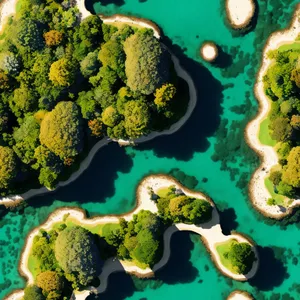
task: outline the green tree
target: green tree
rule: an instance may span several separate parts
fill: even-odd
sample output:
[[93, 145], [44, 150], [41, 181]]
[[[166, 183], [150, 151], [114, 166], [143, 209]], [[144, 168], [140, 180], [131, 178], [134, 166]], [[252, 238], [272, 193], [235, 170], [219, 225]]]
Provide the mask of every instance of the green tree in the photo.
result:
[[251, 269], [255, 259], [255, 255], [250, 244], [248, 243], [240, 243], [236, 242], [231, 245], [228, 255], [228, 258], [239, 274], [247, 274]]
[[26, 164], [30, 164], [34, 158], [34, 153], [39, 144], [39, 139], [40, 127], [36, 120], [35, 120], [34, 116], [27, 116], [24, 121], [18, 129], [14, 132], [13, 136], [16, 143], [13, 148], [20, 159], [20, 160]]
[[55, 255], [60, 265], [66, 273], [71, 274], [75, 284], [85, 286], [91, 282], [99, 274], [101, 269], [99, 256], [99, 252], [92, 235], [89, 231], [83, 228], [78, 226], [73, 227], [67, 228], [60, 233], [56, 241], [55, 246]]
[[114, 38], [105, 43], [101, 48], [100, 52], [99, 53], [99, 59], [101, 62], [103, 66], [108, 66], [118, 74], [121, 79], [126, 80], [125, 71], [125, 60], [126, 58], [125, 53], [123, 49], [123, 45], [121, 43], [118, 39]]
[[52, 81], [54, 85], [65, 86], [69, 86], [74, 83], [75, 77], [75, 67], [73, 63], [67, 58], [62, 58], [52, 64], [50, 68], [49, 77], [51, 81]]
[[98, 109], [97, 108], [97, 104], [95, 100], [93, 91], [86, 91], [88, 92], [83, 91], [78, 94], [78, 98], [76, 102], [80, 108], [81, 109], [81, 113], [84, 119], [90, 120], [100, 115], [100, 113]]
[[9, 186], [13, 181], [16, 177], [18, 172], [17, 169], [17, 162], [16, 157], [13, 150], [11, 148], [7, 147], [0, 146], [0, 189], [5, 189], [9, 187]]
[[283, 101], [280, 106], [280, 111], [281, 109], [282, 114], [287, 115], [291, 114], [293, 109], [292, 104], [291, 102], [287, 100], [288, 101]]
[[270, 179], [272, 183], [276, 186], [281, 182], [282, 176], [282, 172], [280, 171], [271, 171], [269, 179]]
[[159, 241], [156, 239], [151, 231], [145, 228], [144, 227], [137, 235], [137, 244], [133, 251], [132, 252], [132, 256], [140, 262], [153, 266], [157, 261], [158, 260], [159, 246]]
[[102, 116], [102, 122], [106, 125], [110, 127], [114, 127], [118, 122], [120, 120], [120, 116], [117, 111], [113, 106], [109, 106], [103, 111]]
[[34, 51], [42, 48], [44, 45], [41, 27], [37, 25], [38, 24], [29, 18], [20, 18], [16, 24], [16, 33], [17, 41], [21, 46], [29, 48], [29, 51]]
[[174, 97], [176, 93], [176, 88], [173, 84], [167, 83], [169, 84], [165, 84], [161, 87], [157, 89], [156, 89], [154, 102], [158, 108], [165, 108], [169, 105], [171, 101]]
[[96, 74], [100, 67], [100, 64], [98, 60], [98, 50], [96, 50], [96, 51], [88, 53], [86, 57], [80, 62], [80, 69], [83, 76], [87, 78], [91, 77], [91, 76]]
[[124, 113], [125, 121], [124, 127], [125, 127], [127, 135], [131, 138], [137, 138], [141, 136], [146, 134], [149, 130], [150, 124], [150, 114], [148, 105], [144, 102], [139, 100], [134, 101], [133, 99], [132, 101], [128, 101], [125, 105]]
[[21, 85], [21, 87], [14, 90], [14, 92], [12, 100], [10, 103], [11, 108], [17, 117], [19, 117], [23, 114], [33, 111], [37, 108], [38, 104], [38, 100], [37, 96], [34, 91], [33, 91], [28, 87], [24, 85]]
[[82, 151], [83, 147], [83, 136], [82, 119], [78, 108], [76, 104], [68, 101], [64, 102], [64, 101], [57, 104], [55, 108], [45, 116], [41, 124], [40, 137], [41, 144], [47, 147], [54, 153], [63, 159], [69, 157], [73, 157], [77, 155]]
[[212, 212], [212, 208], [209, 202], [205, 200], [192, 198], [183, 195], [177, 196], [170, 199], [169, 206], [169, 210], [172, 221], [175, 223], [181, 222], [193, 224], [197, 224], [202, 223], [208, 221], [211, 217]]
[[300, 163], [300, 146], [297, 146], [292, 149], [287, 158], [287, 166], [283, 169], [282, 179], [284, 183], [291, 185], [296, 188], [300, 188], [300, 171], [299, 167]]
[[282, 195], [286, 196], [290, 198], [293, 198], [295, 194], [295, 190], [292, 185], [287, 184], [282, 181], [281, 181], [276, 188], [277, 188], [278, 193]]
[[161, 46], [158, 40], [153, 36], [153, 32], [148, 30], [140, 30], [125, 40], [124, 45], [124, 50], [126, 54], [125, 70], [127, 78], [127, 84], [132, 91], [137, 91], [147, 95], [154, 93], [154, 91], [168, 81], [169, 77], [170, 61], [166, 51]]
[[42, 291], [40, 288], [35, 285], [30, 285], [26, 287], [24, 291], [24, 300], [44, 300], [47, 299], [43, 296]]
[[281, 117], [277, 117], [274, 121], [273, 120], [269, 126], [269, 127], [271, 130], [271, 135], [272, 139], [279, 141], [286, 141], [290, 139], [292, 134], [292, 128], [290, 124], [290, 122], [288, 118]]
[[51, 291], [55, 291], [60, 294], [62, 293], [63, 288], [64, 284], [63, 279], [57, 272], [53, 271], [47, 271], [40, 273], [37, 277], [37, 286], [40, 287], [43, 291], [43, 292], [47, 294], [51, 292]]
[[272, 92], [273, 95], [277, 98], [282, 99], [282, 98], [286, 99], [290, 96], [292, 95], [294, 88], [293, 81], [291, 81], [291, 73], [293, 69], [293, 64], [289, 63], [289, 59], [285, 59], [285, 63], [277, 63], [272, 66], [268, 69], [267, 74], [264, 78], [265, 83], [265, 87], [266, 89], [270, 88]]

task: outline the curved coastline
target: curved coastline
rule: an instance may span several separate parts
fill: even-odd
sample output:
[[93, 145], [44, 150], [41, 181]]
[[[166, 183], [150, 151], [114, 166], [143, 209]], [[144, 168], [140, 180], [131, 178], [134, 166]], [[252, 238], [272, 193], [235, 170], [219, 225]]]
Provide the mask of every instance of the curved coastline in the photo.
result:
[[[196, 88], [192, 79], [185, 69], [181, 65], [179, 59], [169, 50], [177, 75], [187, 82], [189, 89], [189, 103], [185, 115], [179, 120], [167, 129], [160, 132], [155, 131], [146, 136], [137, 139], [132, 142], [120, 140], [118, 142], [120, 146], [124, 146], [133, 144], [137, 144], [147, 142], [157, 137], [165, 135], [171, 135], [180, 129], [187, 121], [196, 107], [197, 99], [197, 95]], [[21, 202], [35, 196], [39, 196], [56, 191], [60, 188], [68, 185], [80, 177], [80, 176], [89, 166], [96, 153], [103, 147], [113, 141], [110, 139], [105, 137], [105, 138], [96, 143], [90, 151], [87, 157], [82, 161], [78, 170], [70, 176], [70, 178], [66, 181], [59, 182], [54, 190], [50, 190], [45, 187], [42, 187], [38, 189], [32, 189], [20, 195], [11, 195], [4, 197], [0, 197], [0, 204], [9, 207], [18, 205]], [[132, 17], [127, 17], [123, 15], [114, 15], [111, 17], [106, 17], [102, 16], [104, 23], [113, 23], [115, 19], [119, 22], [128, 22], [129, 19], [132, 24], [137, 24], [148, 28], [152, 28], [155, 33], [160, 36], [160, 31], [157, 25], [152, 22], [145, 19]], [[84, 0], [77, 0], [77, 4], [83, 19], [92, 14], [87, 11], [84, 4]], [[8, 0], [6, 3], [10, 1], [17, 1], [15, 0]]]
[[227, 300], [254, 300], [253, 296], [247, 292], [245, 291], [240, 290], [236, 290], [232, 292], [227, 298]]
[[260, 166], [255, 171], [252, 175], [249, 185], [249, 193], [250, 199], [254, 207], [265, 216], [276, 219], [281, 219], [292, 213], [294, 207], [300, 206], [300, 199], [294, 200], [292, 204], [286, 210], [276, 205], [272, 206], [267, 205], [267, 201], [271, 196], [265, 185], [264, 180], [274, 165], [278, 164], [278, 157], [273, 147], [260, 144], [258, 136], [261, 122], [267, 117], [270, 109], [270, 101], [265, 94], [263, 86], [263, 77], [272, 62], [272, 60], [267, 57], [267, 53], [271, 50], [275, 50], [281, 45], [295, 40], [300, 32], [300, 24], [298, 20], [300, 13], [300, 4], [298, 4], [289, 27], [285, 30], [274, 32], [268, 39], [263, 51], [261, 67], [257, 75], [257, 80], [254, 88], [254, 92], [259, 104], [259, 110], [257, 116], [247, 124], [245, 131], [245, 138], [249, 146], [259, 155], [261, 162]]
[[[200, 235], [216, 266], [222, 274], [238, 281], [245, 281], [255, 276], [259, 266], [259, 257], [254, 243], [240, 233], [233, 233], [227, 236], [222, 233], [218, 211], [213, 201], [205, 195], [199, 192], [195, 192], [188, 189], [179, 183], [172, 177], [165, 175], [151, 175], [144, 178], [139, 184], [136, 191], [137, 205], [133, 211], [123, 215], [111, 215], [103, 217], [99, 217], [87, 218], [85, 213], [82, 209], [65, 207], [57, 210], [51, 214], [45, 222], [31, 231], [27, 236], [20, 260], [19, 265], [19, 273], [27, 280], [27, 284], [32, 284], [34, 280], [33, 276], [28, 268], [28, 261], [34, 238], [39, 232], [40, 229], [49, 230], [55, 223], [63, 221], [65, 215], [68, 214], [68, 218], [75, 219], [78, 223], [86, 225], [95, 225], [118, 222], [120, 217], [124, 217], [128, 221], [132, 220], [133, 215], [144, 209], [156, 213], [157, 209], [155, 202], [150, 199], [149, 188], [152, 188], [154, 192], [163, 187], [167, 187], [173, 184], [177, 188], [182, 190], [186, 195], [204, 199], [212, 204], [213, 210], [211, 220], [198, 226], [181, 223], [170, 226], [165, 232], [163, 237], [164, 241], [164, 251], [161, 260], [151, 268], [142, 269], [125, 261], [120, 261], [113, 258], [107, 260], [99, 277], [101, 283], [99, 287], [90, 287], [86, 290], [96, 293], [100, 293], [106, 290], [109, 275], [115, 272], [123, 271], [141, 277], [152, 277], [154, 273], [166, 265], [170, 257], [171, 252], [170, 245], [171, 238], [174, 232], [181, 231], [191, 231]], [[240, 242], [247, 242], [251, 244], [257, 260], [254, 262], [250, 271], [245, 275], [233, 273], [223, 266], [219, 256], [215, 248], [217, 244], [231, 239], [235, 239]], [[4, 299], [18, 299], [13, 297], [20, 295], [20, 291], [15, 292]]]

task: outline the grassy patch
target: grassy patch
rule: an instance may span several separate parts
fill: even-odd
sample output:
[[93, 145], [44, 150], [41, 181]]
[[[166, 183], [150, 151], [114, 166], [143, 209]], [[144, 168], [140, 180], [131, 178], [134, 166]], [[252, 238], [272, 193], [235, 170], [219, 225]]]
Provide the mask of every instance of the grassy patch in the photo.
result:
[[266, 178], [265, 179], [265, 185], [271, 196], [275, 201], [276, 205], [286, 206], [284, 205], [286, 205], [285, 201], [285, 197], [282, 195], [275, 193], [273, 184], [268, 177]]
[[289, 44], [285, 44], [279, 47], [278, 50], [280, 52], [282, 52], [292, 50], [300, 50], [300, 43], [299, 41], [295, 41], [294, 43]]
[[35, 280], [37, 276], [40, 272], [41, 273], [40, 267], [39, 266], [39, 262], [37, 258], [35, 258], [31, 253], [28, 258], [28, 268], [32, 275], [33, 275], [33, 276]]
[[226, 257], [226, 253], [228, 253], [232, 244], [237, 242], [234, 238], [223, 243], [221, 243], [216, 246], [216, 250], [219, 255], [222, 265], [225, 267], [233, 273], [238, 274], [235, 267], [232, 265], [231, 261], [227, 258]]
[[271, 138], [270, 134], [269, 129], [270, 120], [268, 116], [264, 121], [261, 122], [259, 132], [259, 140], [262, 144], [273, 147], [275, 146], [277, 142]]
[[113, 231], [119, 229], [120, 229], [120, 227], [119, 223], [107, 223], [109, 224], [104, 224], [106, 225], [102, 226], [100, 233], [100, 234], [105, 236], [108, 232]]
[[171, 189], [171, 187], [164, 187], [159, 189], [158, 189], [156, 193], [160, 198], [166, 198], [171, 194], [173, 193]]

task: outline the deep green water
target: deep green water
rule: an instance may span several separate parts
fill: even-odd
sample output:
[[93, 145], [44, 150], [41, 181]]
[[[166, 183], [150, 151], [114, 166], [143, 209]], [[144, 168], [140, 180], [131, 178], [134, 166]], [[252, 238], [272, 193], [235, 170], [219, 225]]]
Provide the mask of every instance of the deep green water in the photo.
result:
[[[0, 299], [16, 288], [24, 288], [24, 283], [16, 270], [24, 240], [30, 230], [45, 220], [48, 214], [56, 208], [64, 206], [78, 206], [87, 210], [90, 215], [116, 213], [123, 213], [133, 208], [136, 184], [148, 173], [167, 173], [174, 168], [179, 168], [188, 175], [196, 176], [199, 182], [195, 188], [209, 194], [222, 210], [224, 229], [240, 231], [249, 235], [258, 243], [262, 262], [258, 275], [248, 283], [241, 283], [230, 280], [219, 274], [198, 237], [187, 233], [177, 233], [172, 239], [172, 256], [168, 265], [158, 273], [155, 280], [139, 280], [124, 274], [112, 275], [108, 291], [100, 299], [225, 299], [230, 292], [237, 288], [251, 292], [258, 299], [300, 299], [299, 271], [300, 261], [300, 238], [296, 224], [283, 227], [266, 220], [252, 209], [247, 193], [247, 184], [252, 173], [258, 165], [258, 159], [245, 143], [243, 137], [244, 127], [257, 111], [257, 105], [252, 92], [255, 79], [255, 74], [258, 70], [262, 48], [269, 34], [275, 30], [286, 27], [290, 20], [297, 1], [287, 0], [260, 0], [258, 22], [254, 31], [242, 37], [234, 37], [231, 30], [226, 26], [223, 0], [191, 0], [187, 1], [171, 0], [133, 0], [119, 1], [105, 0], [105, 6], [89, 3], [96, 11], [107, 14], [118, 13], [130, 14], [151, 19], [163, 29], [164, 34], [170, 38], [167, 42], [180, 57], [183, 65], [191, 74], [197, 86], [199, 96], [197, 107], [191, 118], [181, 130], [172, 136], [159, 138], [133, 149], [110, 145], [100, 150], [93, 160], [93, 164], [76, 182], [47, 196], [32, 198], [24, 212], [10, 212], [0, 219]], [[213, 40], [226, 52], [220, 68], [213, 67], [200, 60], [199, 47], [204, 40]], [[282, 294], [277, 297], [271, 298], [272, 294]]]

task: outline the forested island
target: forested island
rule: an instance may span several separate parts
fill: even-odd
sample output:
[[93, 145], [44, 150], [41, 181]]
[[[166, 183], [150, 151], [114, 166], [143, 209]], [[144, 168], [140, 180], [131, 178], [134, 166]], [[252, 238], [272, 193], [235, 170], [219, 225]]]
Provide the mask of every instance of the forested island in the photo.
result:
[[81, 20], [79, 10], [72, 2], [48, 0], [44, 1], [22, 0], [18, 2], [17, 13], [9, 19], [1, 36], [0, 53], [0, 87], [1, 91], [0, 112], [0, 195], [5, 196], [18, 193], [42, 186], [53, 189], [59, 181], [64, 180], [77, 170], [81, 161], [88, 155], [89, 151], [100, 139], [108, 137], [113, 140], [127, 140], [131, 141], [155, 131], [162, 131], [168, 128], [185, 114], [188, 102], [188, 93], [185, 82], [177, 76], [168, 50], [154, 37], [152, 29], [136, 28], [121, 23], [112, 25], [104, 24], [98, 16], [93, 15]]
[[28, 285], [20, 295], [24, 296], [24, 300], [47, 299], [63, 299], [70, 296], [73, 291], [85, 289], [90, 285], [100, 287], [94, 288], [89, 287], [87, 291], [102, 292], [110, 272], [123, 271], [139, 276], [148, 277], [167, 263], [170, 253], [170, 239], [175, 229], [192, 231], [200, 234], [218, 269], [227, 276], [231, 277], [236, 280], [246, 280], [255, 275], [258, 267], [258, 256], [254, 246], [243, 236], [235, 233], [228, 236], [223, 235], [219, 222], [219, 216], [213, 202], [203, 194], [190, 191], [170, 177], [162, 175], [154, 175], [145, 178], [140, 184], [137, 190], [137, 207], [133, 212], [121, 217], [97, 217], [87, 220], [84, 213], [81, 209], [63, 208], [50, 215], [47, 221], [29, 234], [21, 259], [19, 269], [22, 275], [26, 277]]
[[278, 156], [278, 165], [274, 166], [266, 182], [268, 186], [268, 180], [274, 185], [275, 196], [268, 200], [268, 205], [289, 205], [284, 201], [284, 197], [277, 196], [276, 194], [282, 195], [292, 199], [299, 193], [300, 183], [300, 172], [299, 168], [300, 154], [299, 140], [300, 134], [300, 73], [298, 63], [300, 55], [299, 41], [293, 42], [295, 43], [283, 45], [276, 50], [269, 52], [269, 57], [275, 61], [269, 68], [264, 78], [264, 86], [266, 94], [272, 102], [270, 111], [267, 119], [263, 122], [260, 133], [260, 138], [262, 142], [270, 146], [274, 147]]

